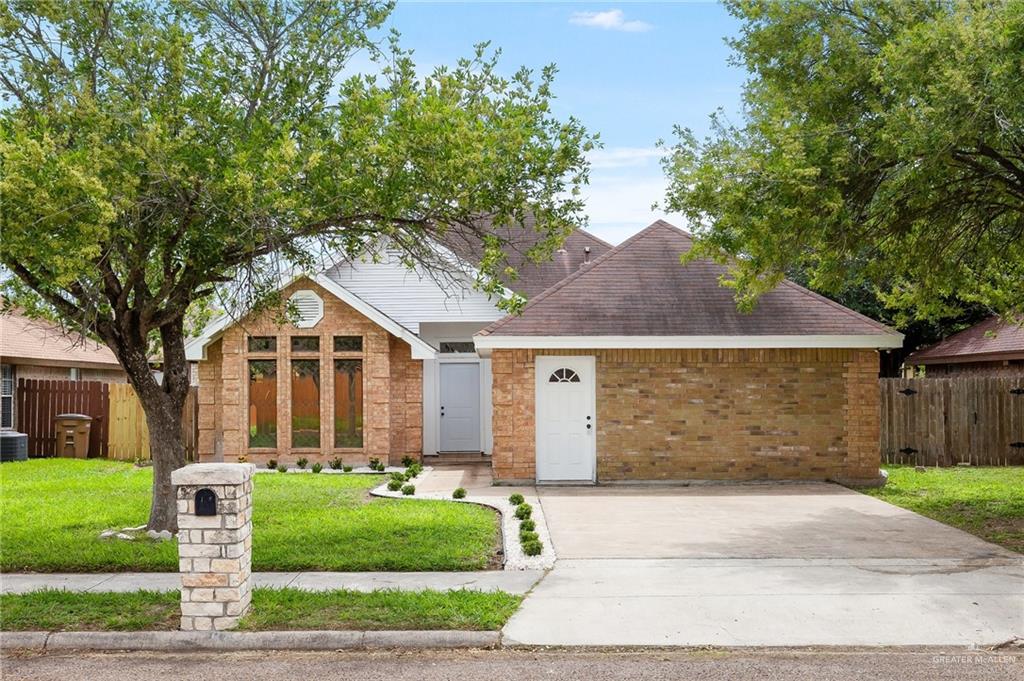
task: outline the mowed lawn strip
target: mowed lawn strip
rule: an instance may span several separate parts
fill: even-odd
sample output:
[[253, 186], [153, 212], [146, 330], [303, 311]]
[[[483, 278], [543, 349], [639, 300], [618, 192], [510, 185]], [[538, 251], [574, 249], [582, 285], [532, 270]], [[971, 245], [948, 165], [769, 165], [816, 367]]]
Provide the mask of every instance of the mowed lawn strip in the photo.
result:
[[[308, 592], [291, 589], [254, 589], [251, 611], [242, 621], [240, 629], [251, 631], [284, 630], [499, 630], [519, 606], [522, 597], [502, 592], [450, 591], [378, 591], [366, 593], [347, 591]], [[179, 623], [179, 596], [178, 592], [82, 593], [49, 590], [25, 594], [0, 596], [0, 631], [108, 631], [177, 630]]]
[[[426, 500], [370, 498], [368, 491], [383, 482], [383, 475], [332, 474], [257, 474], [254, 484], [253, 570], [262, 571], [320, 570], [325, 571], [442, 571], [484, 569], [491, 563], [499, 542], [499, 524], [495, 512], [475, 505]], [[142, 525], [148, 517], [152, 470], [124, 463], [104, 460], [43, 459], [0, 464], [0, 571], [73, 572], [178, 571], [176, 542], [135, 542], [98, 538], [101, 530]]]
[[1024, 553], [1024, 466], [927, 468], [924, 473], [916, 471], [914, 467], [900, 466], [886, 466], [890, 478], [884, 487], [864, 492], [880, 499], [958, 528], [1011, 550]]

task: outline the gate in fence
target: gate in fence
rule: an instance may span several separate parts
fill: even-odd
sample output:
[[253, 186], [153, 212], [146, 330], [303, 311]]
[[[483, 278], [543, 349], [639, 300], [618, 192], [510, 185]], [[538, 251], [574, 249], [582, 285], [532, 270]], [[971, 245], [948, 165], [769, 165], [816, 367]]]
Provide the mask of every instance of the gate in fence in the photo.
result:
[[1024, 377], [965, 377], [948, 378], [880, 379], [881, 405], [881, 452], [883, 460], [889, 463], [949, 466], [964, 462], [974, 465], [1024, 465]]

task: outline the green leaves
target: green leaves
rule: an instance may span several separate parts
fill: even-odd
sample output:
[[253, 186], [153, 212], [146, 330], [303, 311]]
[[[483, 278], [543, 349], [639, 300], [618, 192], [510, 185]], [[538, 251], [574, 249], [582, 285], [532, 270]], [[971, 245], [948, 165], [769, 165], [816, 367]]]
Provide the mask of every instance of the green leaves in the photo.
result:
[[865, 284], [875, 288], [902, 321], [957, 315], [965, 304], [982, 305], [1000, 312], [1024, 309], [1024, 89], [1019, 78], [1024, 69], [1024, 14], [1019, 3], [848, 2], [782, 3], [730, 1], [730, 11], [744, 21], [741, 37], [733, 42], [737, 61], [753, 73], [745, 91], [743, 124], [732, 128], [716, 120], [710, 138], [700, 141], [683, 131], [664, 166], [670, 180], [667, 207], [685, 213], [701, 237], [696, 255], [731, 256], [738, 298], [748, 306], [787, 270], [807, 271], [811, 286], [834, 293]]

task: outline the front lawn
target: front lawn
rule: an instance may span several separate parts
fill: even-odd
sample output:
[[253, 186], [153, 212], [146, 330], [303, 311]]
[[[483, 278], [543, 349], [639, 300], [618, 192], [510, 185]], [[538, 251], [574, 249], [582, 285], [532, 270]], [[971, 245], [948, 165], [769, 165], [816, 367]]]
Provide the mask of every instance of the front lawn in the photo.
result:
[[863, 491], [878, 498], [963, 530], [1011, 550], [1024, 553], [1024, 467], [971, 467], [927, 468], [925, 472], [917, 472], [914, 467], [900, 466], [886, 466], [889, 476], [888, 482], [883, 488]]
[[[425, 500], [372, 499], [367, 493], [384, 479], [376, 475], [273, 474], [257, 474], [254, 483], [253, 570], [266, 571], [470, 570], [487, 568], [493, 561], [500, 536], [495, 512], [475, 505]], [[178, 571], [176, 542], [133, 542], [98, 539], [101, 530], [143, 525], [148, 516], [152, 470], [125, 463], [103, 460], [40, 459], [0, 465], [0, 570], [54, 572]]]
[[[519, 606], [522, 597], [501, 592], [451, 591], [378, 591], [366, 593], [347, 591], [310, 592], [291, 589], [262, 589], [254, 589], [251, 609], [238, 627], [243, 630], [442, 630], [499, 630]], [[0, 631], [114, 631], [177, 630], [180, 618], [178, 592], [78, 593], [62, 591], [40, 591], [26, 594], [0, 596]]]

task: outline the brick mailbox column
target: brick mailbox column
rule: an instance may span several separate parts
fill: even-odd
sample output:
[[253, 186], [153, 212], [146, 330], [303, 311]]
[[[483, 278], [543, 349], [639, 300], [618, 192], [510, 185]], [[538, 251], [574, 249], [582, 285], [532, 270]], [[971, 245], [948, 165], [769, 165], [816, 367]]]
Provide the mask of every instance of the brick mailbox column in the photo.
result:
[[251, 554], [252, 476], [256, 466], [251, 464], [201, 463], [186, 466], [172, 473], [172, 483], [176, 486], [178, 527], [179, 567], [181, 574], [181, 630], [232, 629], [247, 611], [251, 601]]

